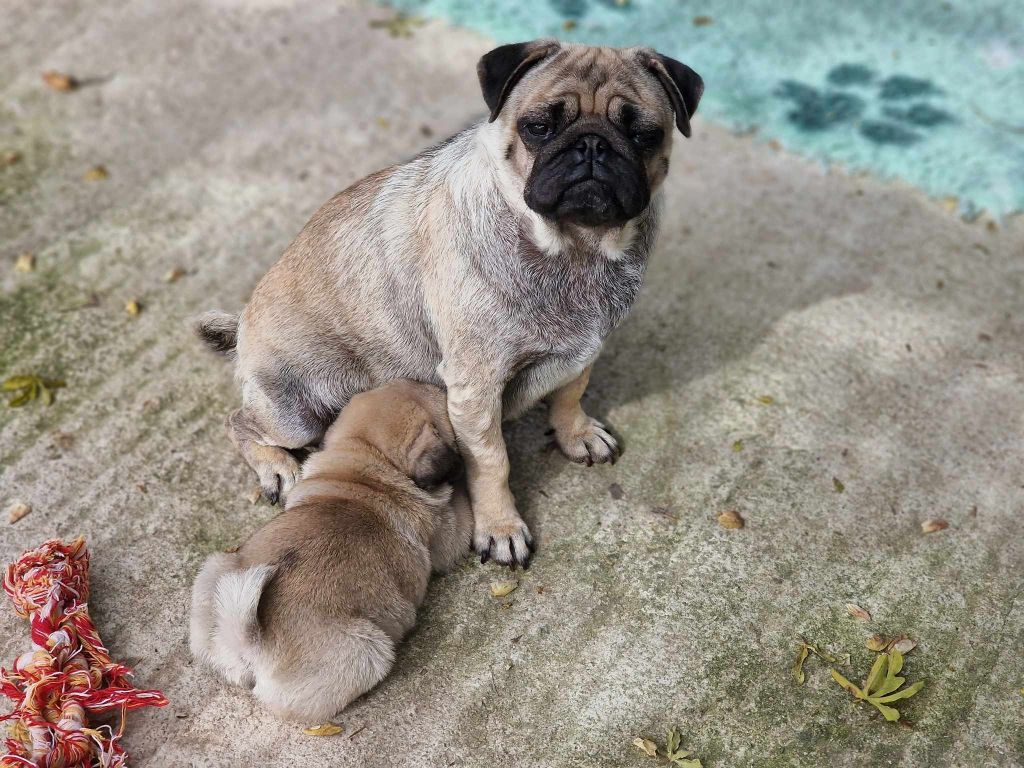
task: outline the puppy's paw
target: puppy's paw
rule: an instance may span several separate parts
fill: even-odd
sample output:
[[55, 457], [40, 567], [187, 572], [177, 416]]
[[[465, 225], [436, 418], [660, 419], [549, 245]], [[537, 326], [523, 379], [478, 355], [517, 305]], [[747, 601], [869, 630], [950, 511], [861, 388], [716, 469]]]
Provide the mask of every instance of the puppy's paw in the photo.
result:
[[520, 565], [525, 569], [529, 568], [531, 558], [535, 550], [533, 538], [526, 524], [514, 510], [509, 514], [495, 515], [491, 516], [477, 513], [473, 542], [473, 548], [480, 556], [482, 564], [492, 559], [502, 565], [510, 566], [513, 570]]
[[292, 488], [299, 479], [301, 468], [299, 462], [286, 450], [277, 446], [252, 445], [248, 456], [249, 462], [258, 475], [260, 485], [264, 496], [271, 505], [277, 504]]
[[572, 461], [589, 466], [609, 462], [614, 464], [620, 455], [618, 443], [601, 422], [590, 417], [586, 417], [569, 427], [554, 427], [555, 441], [562, 453]]

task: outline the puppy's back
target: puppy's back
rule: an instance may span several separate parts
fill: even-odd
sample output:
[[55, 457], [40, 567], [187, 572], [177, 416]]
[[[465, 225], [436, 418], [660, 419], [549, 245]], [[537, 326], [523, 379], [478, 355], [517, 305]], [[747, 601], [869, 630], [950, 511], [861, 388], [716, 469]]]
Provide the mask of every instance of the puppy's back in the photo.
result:
[[291, 507], [254, 534], [237, 553], [217, 553], [206, 560], [193, 589], [191, 645], [195, 658], [217, 670], [227, 681], [247, 687], [278, 716], [310, 723], [326, 720], [378, 683], [392, 668], [396, 643], [414, 625], [417, 606], [424, 598], [431, 568], [430, 550], [408, 521], [409, 509], [398, 514], [397, 501], [384, 493], [316, 496]]

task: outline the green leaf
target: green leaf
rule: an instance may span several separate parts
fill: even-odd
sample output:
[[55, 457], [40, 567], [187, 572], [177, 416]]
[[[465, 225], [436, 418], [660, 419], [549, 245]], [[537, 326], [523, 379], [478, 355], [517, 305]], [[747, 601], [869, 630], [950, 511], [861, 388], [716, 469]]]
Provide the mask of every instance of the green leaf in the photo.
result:
[[866, 698], [865, 694], [854, 684], [847, 679], [836, 670], [832, 670], [831, 673], [833, 679], [840, 685], [858, 698], [862, 699]]
[[666, 750], [670, 757], [680, 748], [681, 737], [677, 729], [673, 727], [668, 731], [666, 741]]
[[887, 721], [894, 722], [900, 719], [900, 713], [895, 708], [886, 705], [896, 701], [912, 697], [922, 689], [926, 682], [920, 681], [900, 690], [906, 679], [897, 675], [903, 666], [903, 656], [898, 650], [894, 649], [886, 654], [880, 654], [876, 659], [862, 689], [858, 689], [837, 671], [832, 671], [833, 679], [857, 698], [866, 701], [877, 708]]
[[889, 677], [894, 676], [900, 672], [903, 666], [904, 660], [902, 654], [894, 648], [890, 653], [889, 668]]
[[3, 391], [13, 391], [27, 388], [31, 386], [36, 379], [36, 377], [30, 376], [13, 376], [5, 380], [2, 385]]
[[879, 655], [873, 665], [868, 677], [865, 681], [863, 688], [864, 695], [871, 695], [884, 679], [888, 659], [888, 655]]
[[53, 403], [53, 389], [65, 387], [66, 383], [61, 380], [45, 379], [33, 374], [9, 377], [0, 386], [1, 391], [18, 393], [7, 403], [11, 407], [19, 407], [40, 397], [46, 406]]
[[895, 708], [872, 702], [887, 721], [892, 722], [898, 721], [900, 718], [900, 713]]
[[919, 681], [904, 689], [886, 696], [872, 697], [873, 702], [876, 700], [881, 703], [888, 703], [913, 696], [923, 688], [925, 681]]
[[20, 407], [28, 403], [31, 399], [30, 395], [31, 391], [27, 390], [8, 401], [8, 406], [12, 408]]

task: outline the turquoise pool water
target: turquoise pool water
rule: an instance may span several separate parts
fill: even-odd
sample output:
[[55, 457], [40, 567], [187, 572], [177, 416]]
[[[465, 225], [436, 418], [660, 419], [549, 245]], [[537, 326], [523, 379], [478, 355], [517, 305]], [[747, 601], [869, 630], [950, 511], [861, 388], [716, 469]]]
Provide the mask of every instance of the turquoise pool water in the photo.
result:
[[669, 0], [392, 0], [388, 4], [413, 15], [436, 17], [476, 29], [504, 42], [547, 36], [596, 44], [652, 46], [691, 65], [706, 79], [706, 93], [699, 112], [736, 130], [754, 130], [762, 140], [775, 139], [788, 149], [819, 159], [909, 182], [935, 197], [956, 197], [965, 216], [986, 210], [996, 215], [1024, 210], [1024, 0], [950, 0], [867, 0], [849, 3], [704, 0], [698, 3]]

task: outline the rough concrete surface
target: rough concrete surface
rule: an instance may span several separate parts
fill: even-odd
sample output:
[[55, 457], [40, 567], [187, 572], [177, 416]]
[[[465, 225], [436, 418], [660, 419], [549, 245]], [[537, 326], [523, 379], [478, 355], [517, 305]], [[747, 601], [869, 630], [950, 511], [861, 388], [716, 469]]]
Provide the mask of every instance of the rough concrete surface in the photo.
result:
[[[6, 561], [49, 536], [87, 535], [92, 553], [92, 612], [115, 655], [135, 664], [138, 685], [164, 689], [172, 706], [129, 716], [127, 743], [136, 766], [654, 766], [630, 741], [675, 726], [706, 766], [1007, 766], [1024, 764], [1022, 478], [1024, 225], [964, 223], [912, 190], [829, 171], [697, 120], [694, 140], [678, 142], [668, 188], [664, 233], [641, 299], [597, 365], [586, 405], [622, 435], [626, 454], [616, 466], [584, 469], [546, 450], [541, 413], [508, 427], [515, 496], [541, 544], [535, 564], [506, 601], [488, 594], [501, 569], [472, 562], [436, 583], [390, 679], [338, 717], [346, 733], [320, 740], [279, 722], [190, 662], [186, 638], [188, 589], [203, 556], [237, 543], [275, 511], [246, 499], [255, 484], [223, 432], [222, 419], [239, 398], [228, 365], [201, 350], [185, 328], [185, 319], [208, 307], [238, 308], [265, 270], [324, 199], [364, 174], [404, 158], [483, 114], [473, 66], [489, 41], [434, 22], [401, 39], [368, 25], [391, 12], [347, 2], [137, 0], [129, 3], [7, 2], [0, 51], [0, 148], [21, 151], [21, 162], [0, 170], [0, 376], [29, 370], [68, 379], [55, 404], [0, 411], [0, 503], [23, 499], [35, 510], [14, 526], [0, 520], [0, 556]], [[905, 664], [909, 680], [928, 679], [923, 692], [900, 704], [908, 727], [888, 723], [836, 686], [821, 659], [808, 660], [806, 685], [796, 687], [790, 671], [799, 636], [852, 656], [847, 675], [860, 680], [872, 661], [864, 640], [873, 633], [907, 633], [920, 641]], [[0, 610], [0, 656], [9, 661], [28, 646], [27, 626], [6, 606]], [[83, 88], [65, 95], [44, 88], [39, 73], [53, 67], [86, 79]], [[715, 515], [732, 508], [747, 520], [743, 530], [723, 530]], [[37, 253], [38, 270], [19, 274], [10, 265], [24, 249]], [[925, 536], [919, 525], [929, 517], [949, 520], [949, 529]], [[849, 617], [848, 601], [871, 611], [871, 624]], [[106, 181], [82, 180], [97, 163], [110, 171]], [[162, 276], [177, 265], [188, 273], [169, 285]], [[144, 307], [136, 319], [123, 310], [131, 297]]]

